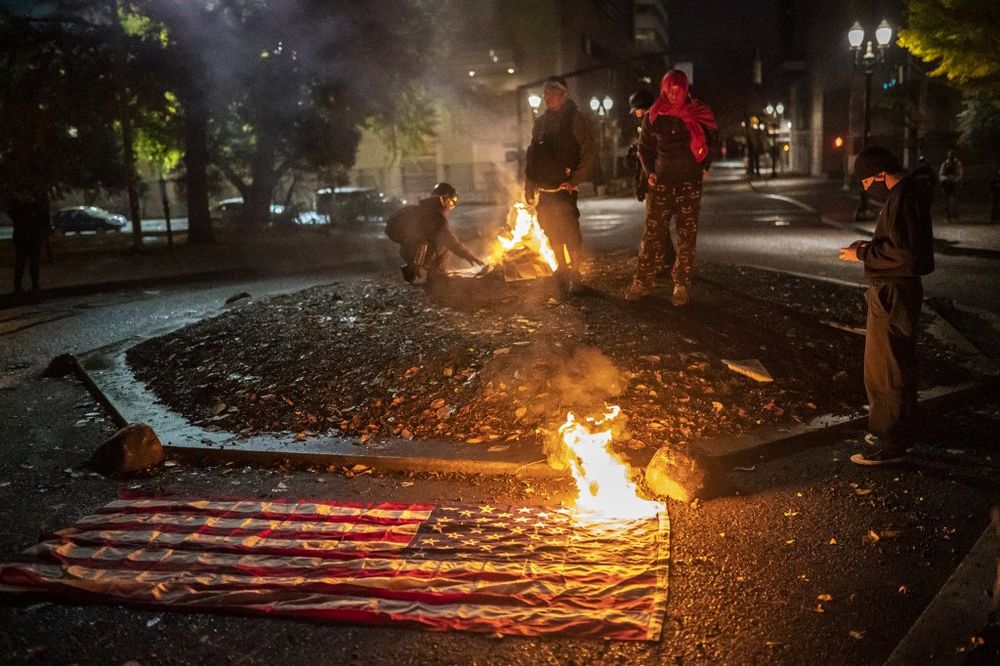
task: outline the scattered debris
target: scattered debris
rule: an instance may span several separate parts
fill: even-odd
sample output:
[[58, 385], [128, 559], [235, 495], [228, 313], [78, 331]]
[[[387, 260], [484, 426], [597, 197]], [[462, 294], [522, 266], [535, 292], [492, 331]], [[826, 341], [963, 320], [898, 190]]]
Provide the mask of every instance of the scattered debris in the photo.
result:
[[733, 371], [751, 378], [759, 382], [774, 382], [773, 377], [758, 359], [734, 360], [720, 359], [725, 364]]

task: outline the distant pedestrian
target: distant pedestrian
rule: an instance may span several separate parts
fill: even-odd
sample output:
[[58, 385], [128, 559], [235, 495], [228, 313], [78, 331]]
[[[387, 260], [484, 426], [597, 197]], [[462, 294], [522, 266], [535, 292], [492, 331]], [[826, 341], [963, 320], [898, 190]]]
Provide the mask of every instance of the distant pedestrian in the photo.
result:
[[8, 205], [8, 211], [13, 223], [13, 241], [15, 256], [13, 282], [14, 293], [24, 293], [23, 279], [26, 269], [29, 276], [32, 292], [40, 290], [40, 266], [41, 252], [51, 228], [49, 206], [47, 193], [38, 193], [23, 188], [14, 192]]
[[534, 123], [531, 140], [526, 157], [524, 190], [525, 200], [528, 204], [535, 203], [539, 223], [555, 253], [558, 264], [556, 276], [561, 293], [577, 292], [581, 286], [580, 268], [582, 243], [579, 209], [577, 203], [579, 185], [591, 180], [595, 159], [594, 141], [589, 124], [569, 96], [568, 85], [563, 77], [551, 76], [543, 83], [542, 92], [546, 110]]
[[992, 198], [992, 205], [990, 218], [991, 222], [1000, 222], [1000, 165], [998, 165], [996, 169], [993, 177], [990, 182], [990, 186]]
[[649, 174], [645, 229], [639, 250], [637, 267], [632, 284], [624, 291], [625, 300], [635, 301], [653, 292], [655, 276], [671, 256], [666, 247], [673, 246], [668, 232], [671, 218], [675, 219], [678, 245], [671, 272], [673, 281], [672, 305], [680, 307], [688, 303], [693, 271], [702, 186], [711, 163], [711, 147], [715, 144], [718, 127], [711, 109], [690, 97], [687, 75], [679, 70], [670, 70], [662, 77], [659, 96], [644, 117], [640, 131], [639, 154], [644, 169]]
[[861, 151], [854, 165], [854, 176], [866, 191], [877, 184], [888, 190], [886, 201], [878, 216], [871, 241], [857, 241], [839, 251], [841, 260], [864, 263], [864, 276], [869, 284], [866, 294], [867, 310], [864, 362], [864, 381], [869, 404], [869, 432], [865, 437], [867, 451], [852, 456], [850, 461], [862, 465], [879, 465], [901, 461], [914, 436], [918, 384], [916, 358], [917, 325], [922, 305], [923, 291], [921, 277], [934, 270], [933, 241], [931, 218], [915, 180], [906, 174], [893, 154], [882, 146], [870, 146]]
[[385, 232], [389, 238], [400, 245], [399, 254], [406, 263], [402, 268], [403, 277], [406, 281], [416, 285], [425, 284], [431, 276], [444, 272], [449, 255], [453, 253], [473, 265], [485, 266], [484, 262], [471, 253], [455, 236], [448, 222], [448, 214], [457, 206], [458, 194], [452, 185], [443, 182], [436, 185], [430, 192], [430, 196], [420, 200], [418, 204], [405, 207], [388, 218]]
[[917, 165], [911, 170], [910, 175], [918, 186], [918, 190], [922, 193], [925, 198], [928, 209], [933, 202], [934, 196], [939, 180], [937, 173], [930, 164], [925, 156], [922, 155], [918, 157]]
[[959, 219], [957, 197], [959, 184], [964, 175], [964, 165], [957, 157], [953, 151], [948, 151], [947, 157], [940, 166], [939, 173], [942, 189], [945, 195], [946, 219], [950, 221]]

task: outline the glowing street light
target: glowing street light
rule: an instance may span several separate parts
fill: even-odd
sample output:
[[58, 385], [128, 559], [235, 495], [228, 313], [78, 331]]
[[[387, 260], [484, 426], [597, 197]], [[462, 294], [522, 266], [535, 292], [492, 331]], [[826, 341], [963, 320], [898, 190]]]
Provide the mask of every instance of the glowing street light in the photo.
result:
[[531, 108], [533, 112], [537, 114], [539, 108], [542, 102], [542, 98], [539, 94], [535, 93], [531, 93], [527, 99], [528, 103]]
[[[863, 148], [868, 146], [870, 141], [871, 95], [871, 82], [876, 64], [883, 64], [885, 60], [885, 53], [892, 38], [893, 30], [886, 20], [882, 20], [875, 31], [875, 38], [877, 45], [877, 54], [871, 40], [865, 41], [865, 31], [856, 20], [848, 32], [848, 40], [850, 49], [854, 57], [854, 66], [862, 71], [865, 77]], [[868, 215], [867, 192], [862, 188], [859, 207], [854, 215], [857, 220], [866, 219]]]

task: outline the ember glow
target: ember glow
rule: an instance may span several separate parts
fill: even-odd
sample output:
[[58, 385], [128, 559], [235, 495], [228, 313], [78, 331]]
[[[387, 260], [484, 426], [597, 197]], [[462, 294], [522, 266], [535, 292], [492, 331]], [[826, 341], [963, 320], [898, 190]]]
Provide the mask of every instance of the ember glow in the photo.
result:
[[579, 493], [576, 505], [577, 512], [596, 515], [601, 518], [634, 519], [654, 516], [662, 508], [659, 503], [640, 498], [637, 494], [635, 484], [627, 477], [627, 467], [608, 449], [612, 438], [612, 431], [608, 423], [618, 417], [621, 408], [611, 405], [608, 412], [600, 419], [587, 418], [579, 422], [572, 412], [568, 413], [566, 422], [560, 427], [559, 432], [565, 445], [568, 464], [575, 478]]
[[516, 202], [512, 207], [508, 216], [506, 231], [497, 237], [497, 246], [490, 258], [489, 264], [498, 264], [504, 261], [505, 256], [523, 248], [537, 254], [553, 273], [558, 267], [556, 256], [545, 234], [540, 227], [536, 214], [521, 202]]

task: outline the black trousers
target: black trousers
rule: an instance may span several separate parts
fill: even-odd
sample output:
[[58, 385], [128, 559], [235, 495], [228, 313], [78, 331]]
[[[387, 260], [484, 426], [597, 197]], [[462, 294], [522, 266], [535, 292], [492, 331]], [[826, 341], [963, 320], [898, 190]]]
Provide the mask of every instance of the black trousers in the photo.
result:
[[[575, 271], [579, 270], [577, 263], [582, 243], [582, 236], [580, 228], [580, 214], [577, 204], [577, 192], [562, 191], [553, 192], [540, 192], [536, 208], [539, 224], [548, 239], [557, 259], [560, 271], [570, 268]], [[566, 260], [566, 251], [570, 256], [569, 266]]]
[[903, 278], [892, 280], [872, 280], [866, 292], [867, 312], [866, 335], [864, 358], [864, 381], [869, 403], [869, 430], [883, 439], [894, 449], [903, 450], [914, 435], [918, 385], [916, 355], [916, 340], [918, 321], [922, 305], [923, 289], [920, 278]]
[[41, 251], [44, 239], [41, 235], [33, 234], [20, 234], [15, 232], [13, 241], [15, 253], [14, 281], [14, 287], [17, 291], [23, 288], [23, 277], [26, 269], [27, 269], [33, 290], [39, 288], [39, 274]]

